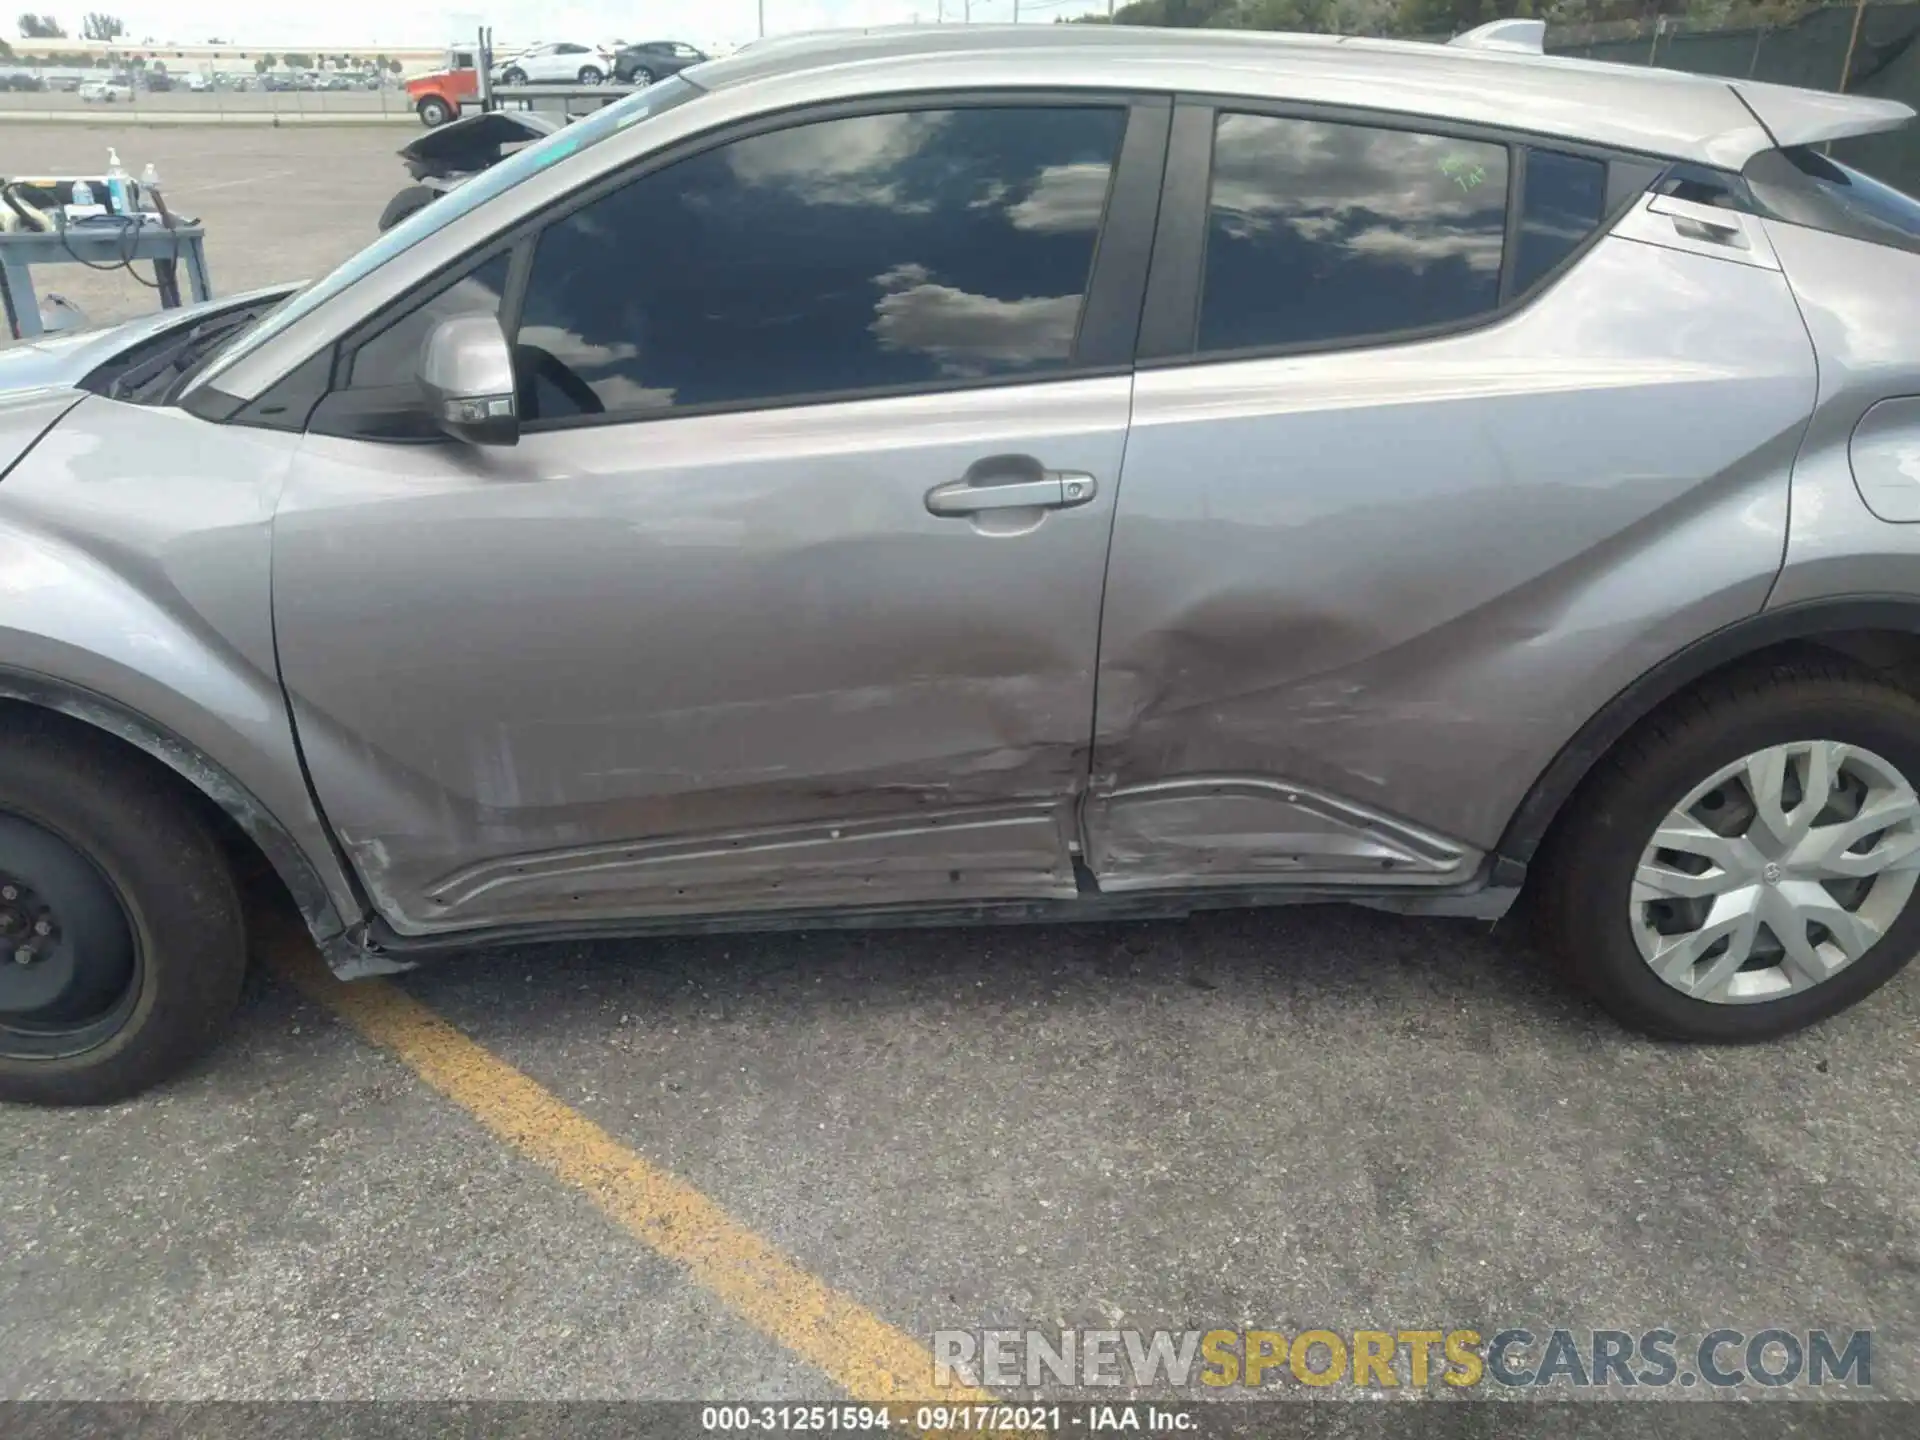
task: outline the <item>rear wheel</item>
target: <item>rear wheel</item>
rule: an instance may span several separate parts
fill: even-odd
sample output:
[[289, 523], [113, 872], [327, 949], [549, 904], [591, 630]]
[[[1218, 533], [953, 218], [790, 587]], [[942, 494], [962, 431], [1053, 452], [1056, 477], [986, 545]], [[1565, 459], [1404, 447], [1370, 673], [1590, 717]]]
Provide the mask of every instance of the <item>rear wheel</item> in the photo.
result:
[[1732, 1042], [1768, 1039], [1795, 1031], [1852, 1005], [1895, 975], [1920, 947], [1920, 793], [1920, 700], [1840, 662], [1813, 660], [1716, 680], [1672, 705], [1630, 735], [1589, 779], [1542, 858], [1544, 939], [1596, 999], [1626, 1024], [1662, 1038]]
[[416, 108], [422, 122], [430, 128], [445, 124], [453, 118], [452, 106], [445, 100], [437, 96], [429, 96], [420, 100]]
[[603, 71], [597, 67], [589, 65], [581, 68], [578, 74], [579, 83], [589, 85], [598, 85], [603, 83], [605, 77]]
[[527, 75], [523, 70], [517, 67], [510, 67], [502, 73], [502, 83], [508, 85], [522, 85], [527, 83]]
[[209, 1048], [230, 1018], [245, 973], [246, 947], [238, 893], [220, 847], [166, 776], [139, 758], [59, 724], [33, 723], [0, 740], [0, 1100], [53, 1104], [97, 1103], [125, 1098], [163, 1079]]

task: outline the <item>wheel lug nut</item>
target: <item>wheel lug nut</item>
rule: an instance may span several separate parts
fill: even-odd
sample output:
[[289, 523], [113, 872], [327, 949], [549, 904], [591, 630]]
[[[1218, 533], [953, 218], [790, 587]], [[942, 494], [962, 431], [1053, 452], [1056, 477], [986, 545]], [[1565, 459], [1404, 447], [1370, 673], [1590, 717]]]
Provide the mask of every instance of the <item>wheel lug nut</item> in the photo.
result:
[[46, 936], [52, 933], [52, 924], [48, 921], [44, 919], [35, 922], [33, 927], [34, 933], [39, 936]]
[[18, 891], [17, 887], [10, 885], [0, 886], [0, 899], [7, 901], [12, 901], [18, 898]]

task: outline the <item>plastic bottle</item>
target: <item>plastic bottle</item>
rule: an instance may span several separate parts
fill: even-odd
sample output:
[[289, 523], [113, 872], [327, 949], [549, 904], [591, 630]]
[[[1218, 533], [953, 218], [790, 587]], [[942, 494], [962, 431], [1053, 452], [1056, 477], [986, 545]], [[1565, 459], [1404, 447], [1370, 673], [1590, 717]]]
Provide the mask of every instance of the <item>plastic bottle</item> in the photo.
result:
[[155, 165], [149, 161], [144, 168], [139, 183], [140, 203], [143, 210], [156, 211], [160, 209], [159, 197], [161, 189], [161, 179]]
[[94, 202], [92, 188], [85, 180], [76, 180], [72, 188], [70, 205], [77, 209], [93, 206]]
[[124, 168], [115, 148], [110, 147], [106, 179], [107, 189], [107, 207], [111, 213], [124, 216], [132, 215], [134, 209], [130, 189], [131, 177]]

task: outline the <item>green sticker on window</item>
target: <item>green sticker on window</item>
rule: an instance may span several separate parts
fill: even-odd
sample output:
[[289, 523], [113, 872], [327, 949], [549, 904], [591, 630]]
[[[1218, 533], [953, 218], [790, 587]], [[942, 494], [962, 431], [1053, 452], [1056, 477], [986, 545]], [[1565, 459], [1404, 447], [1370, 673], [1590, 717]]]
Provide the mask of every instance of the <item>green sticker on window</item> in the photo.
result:
[[1486, 167], [1467, 153], [1454, 153], [1442, 159], [1439, 167], [1442, 173], [1450, 179], [1464, 191], [1468, 193], [1487, 181]]

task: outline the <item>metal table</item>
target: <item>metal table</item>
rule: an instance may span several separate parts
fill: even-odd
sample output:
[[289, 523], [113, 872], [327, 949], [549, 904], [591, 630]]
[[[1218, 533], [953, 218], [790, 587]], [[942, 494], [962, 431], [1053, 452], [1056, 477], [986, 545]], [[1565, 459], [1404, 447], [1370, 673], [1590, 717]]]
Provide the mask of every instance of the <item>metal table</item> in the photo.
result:
[[0, 299], [11, 336], [28, 340], [43, 333], [31, 270], [36, 266], [80, 264], [109, 269], [134, 261], [153, 263], [161, 307], [174, 308], [182, 304], [177, 267], [184, 261], [192, 297], [196, 302], [212, 299], [203, 250], [204, 227], [196, 224], [167, 225], [153, 219], [138, 225], [75, 224], [61, 233], [0, 233]]

